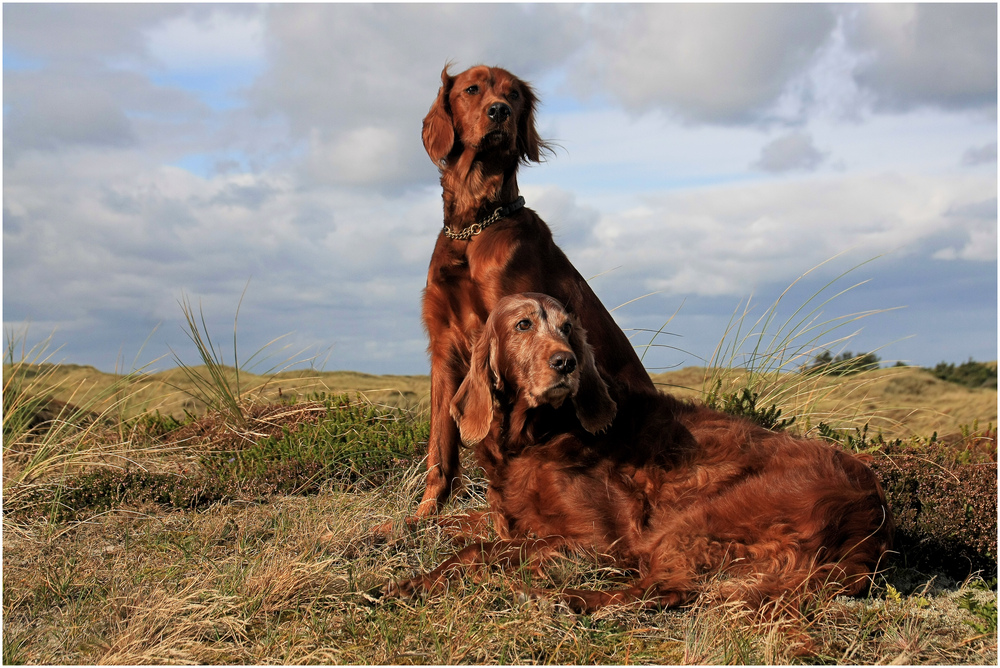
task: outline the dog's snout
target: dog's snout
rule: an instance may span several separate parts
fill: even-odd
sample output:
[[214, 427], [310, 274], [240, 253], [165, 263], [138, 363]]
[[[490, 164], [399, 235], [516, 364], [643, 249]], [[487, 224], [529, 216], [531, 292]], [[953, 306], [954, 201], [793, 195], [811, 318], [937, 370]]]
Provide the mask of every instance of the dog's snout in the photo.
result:
[[570, 351], [560, 351], [551, 356], [549, 362], [550, 367], [562, 375], [567, 375], [571, 373], [576, 369], [577, 361], [575, 355]]
[[501, 123], [508, 119], [512, 114], [512, 110], [510, 106], [503, 102], [496, 102], [489, 107], [487, 111], [488, 118], [497, 123]]

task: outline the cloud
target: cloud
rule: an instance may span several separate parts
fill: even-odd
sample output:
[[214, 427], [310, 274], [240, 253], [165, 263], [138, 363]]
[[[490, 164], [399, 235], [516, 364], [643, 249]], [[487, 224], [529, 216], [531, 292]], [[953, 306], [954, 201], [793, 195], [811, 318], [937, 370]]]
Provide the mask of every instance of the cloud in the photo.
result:
[[427, 176], [434, 171], [428, 168], [429, 162], [424, 158], [419, 138], [390, 126], [362, 126], [346, 132], [329, 132], [317, 128], [310, 134], [305, 175], [309, 183], [316, 184], [369, 186], [392, 190], [402, 185], [412, 185], [415, 175]]
[[20, 151], [28, 148], [53, 149], [80, 144], [119, 147], [135, 145], [136, 139], [132, 125], [115, 96], [108, 93], [107, 86], [93, 85], [93, 76], [82, 79], [69, 71], [62, 76], [48, 75], [43, 83], [30, 73], [8, 73], [4, 80], [6, 106], [4, 154], [6, 161], [13, 159]]
[[566, 250], [586, 247], [595, 243], [593, 232], [600, 218], [600, 211], [594, 207], [580, 203], [575, 193], [556, 186], [539, 186], [525, 185], [521, 190], [527, 205], [538, 213], [549, 225], [558, 244]]
[[[995, 179], [980, 177], [937, 177], [895, 174], [859, 173], [746, 184], [742, 183], [682, 190], [643, 197], [643, 205], [604, 215], [593, 231], [596, 242], [574, 256], [582, 273], [589, 276], [620, 265], [637, 283], [673, 294], [698, 295], [744, 295], [756, 285], [775, 283], [799, 274], [839, 252], [852, 249], [868, 258], [884, 253], [917, 254], [928, 244], [958, 235], [972, 242], [979, 241], [990, 219], [987, 201], [995, 197]], [[981, 252], [996, 258], [996, 243]], [[995, 238], [995, 213], [992, 222]]]
[[5, 56], [8, 49], [22, 56], [41, 60], [49, 65], [70, 62], [92, 66], [97, 63], [104, 64], [113, 59], [121, 59], [124, 54], [135, 60], [146, 60], [143, 30], [152, 28], [165, 19], [192, 10], [184, 5], [158, 4], [112, 4], [90, 5], [69, 3], [55, 4], [15, 3], [3, 7]]
[[[653, 289], [727, 302], [760, 285], [780, 284], [844, 247], [873, 253], [896, 249], [940, 270], [996, 260], [996, 131], [972, 97], [953, 96], [940, 81], [924, 89], [906, 79], [937, 48], [955, 69], [960, 49], [946, 38], [916, 39], [916, 56], [894, 42], [895, 28], [860, 34], [869, 8], [808, 5], [743, 6], [607, 5], [68, 5], [5, 5], [4, 150], [4, 304], [8, 322], [60, 323], [76, 360], [108, 367], [122, 342], [138, 345], [157, 322], [165, 323], [152, 347], [183, 346], [177, 301], [182, 292], [202, 302], [214, 331], [231, 331], [233, 311], [248, 278], [252, 278], [240, 324], [249, 348], [293, 329], [295, 345], [335, 346], [331, 367], [396, 372], [427, 370], [418, 301], [442, 215], [437, 173], [420, 143], [420, 122], [436, 94], [441, 67], [454, 60], [456, 71], [478, 62], [499, 64], [540, 85], [542, 131], [567, 146], [553, 162], [522, 172], [523, 193], [555, 231], [559, 243], [612, 307]], [[967, 29], [964, 10], [935, 9], [938, 22], [958, 21], [966, 40], [995, 48], [995, 38]], [[630, 327], [667, 302], [663, 294], [615, 313]], [[834, 147], [841, 171], [828, 170], [825, 151]], [[975, 90], [975, 76], [956, 88]]]
[[148, 79], [136, 73], [60, 65], [43, 72], [8, 72], [4, 78], [5, 109], [4, 138], [4, 158], [8, 163], [24, 151], [30, 149], [53, 150], [71, 148], [78, 145], [123, 148], [138, 146], [144, 118], [174, 121], [180, 116], [197, 117], [205, 111], [199, 102], [185, 92], [153, 85]]
[[997, 7], [995, 3], [950, 4], [872, 4], [860, 6], [856, 20], [850, 23], [848, 43], [868, 56], [855, 72], [856, 81], [875, 95], [878, 107], [893, 110], [929, 105], [953, 109], [980, 108], [995, 108], [997, 95]]
[[799, 123], [819, 105], [836, 108], [836, 113], [855, 117], [862, 107], [889, 112], [927, 105], [953, 109], [973, 108], [995, 111], [997, 74], [996, 8], [995, 4], [873, 4], [857, 6], [797, 5], [610, 5], [594, 8], [585, 15], [592, 40], [576, 57], [568, 79], [574, 92], [608, 97], [635, 113], [659, 108], [686, 122], [720, 124]]
[[948, 260], [993, 261], [997, 260], [997, 218], [998, 214], [997, 197], [955, 206], [949, 209], [945, 215], [955, 228], [965, 231], [966, 239], [960, 241], [961, 246], [949, 246], [938, 251], [932, 256], [936, 259]]
[[34, 314], [37, 319], [60, 313], [72, 320], [100, 306], [146, 315], [150, 320], [175, 318], [177, 298], [182, 290], [210, 298], [213, 307], [235, 304], [246, 280], [253, 275], [255, 295], [272, 305], [370, 309], [400, 308], [399, 301], [417, 304], [432, 243], [440, 225], [440, 195], [432, 192], [404, 201], [344, 189], [300, 190], [292, 173], [234, 174], [203, 178], [178, 168], [150, 164], [139, 152], [112, 155], [100, 149], [79, 150], [72, 157], [33, 152], [5, 175], [4, 221], [5, 277], [9, 283], [32, 288], [4, 294], [8, 314]]
[[262, 65], [265, 55], [264, 34], [266, 26], [262, 11], [241, 11], [237, 6], [235, 13], [232, 8], [214, 9], [209, 12], [190, 12], [170, 17], [144, 30], [145, 49], [151, 57], [168, 69], [174, 71], [194, 71], [203, 72], [207, 69], [227, 69]]
[[828, 154], [817, 149], [813, 143], [812, 137], [808, 133], [799, 131], [791, 133], [775, 139], [763, 147], [759, 160], [754, 163], [752, 167], [766, 172], [779, 173], [794, 171], [811, 171], [816, 169], [826, 158]]
[[686, 120], [719, 123], [741, 123], [756, 120], [779, 99], [790, 80], [806, 71], [837, 21], [830, 9], [821, 5], [653, 5], [630, 6], [610, 5], [594, 9], [589, 22], [594, 41], [570, 77], [577, 89], [593, 94], [606, 90], [628, 109], [639, 111], [662, 108]]

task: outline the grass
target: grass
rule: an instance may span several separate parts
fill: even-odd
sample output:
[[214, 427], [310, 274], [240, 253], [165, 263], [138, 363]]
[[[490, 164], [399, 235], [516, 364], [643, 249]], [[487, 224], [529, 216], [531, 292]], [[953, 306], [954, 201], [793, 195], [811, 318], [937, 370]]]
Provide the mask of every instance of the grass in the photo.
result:
[[[798, 306], [790, 316], [779, 322], [778, 310], [787, 295], [809, 272], [793, 282], [763, 314], [751, 323], [752, 304], [749, 298], [734, 314], [709, 363], [710, 372], [705, 376], [703, 390], [707, 403], [712, 407], [724, 409], [735, 400], [740, 405], [753, 404], [765, 409], [779, 405], [784, 413], [783, 423], [775, 415], [767, 422], [787, 426], [797, 422], [802, 435], [812, 435], [813, 427], [834, 422], [850, 427], [868, 423], [872, 416], [858, 410], [860, 396], [865, 397], [869, 378], [854, 373], [835, 386], [828, 381], [832, 378], [844, 376], [831, 367], [820, 373], [805, 370], [818, 353], [846, 345], [857, 332], [844, 333], [843, 328], [866, 318], [892, 309], [856, 313], [826, 317], [823, 310], [839, 297], [865, 283], [860, 282], [840, 290], [837, 283], [858, 266], [832, 280]], [[820, 406], [828, 403], [835, 387], [852, 398], [825, 410]], [[741, 369], [741, 374], [727, 373], [732, 369]]]
[[[800, 628], [786, 628], [732, 608], [644, 611], [615, 607], [590, 616], [576, 616], [548, 601], [520, 602], [510, 593], [519, 581], [513, 576], [490, 572], [481, 582], [463, 581], [447, 594], [421, 601], [371, 604], [362, 593], [389, 579], [437, 563], [455, 545], [432, 528], [387, 544], [373, 540], [370, 529], [389, 514], [403, 512], [413, 499], [389, 485], [361, 491], [326, 489], [313, 496], [280, 495], [261, 503], [219, 503], [199, 512], [168, 510], [142, 504], [67, 525], [64, 532], [50, 538], [5, 536], [4, 663], [434, 663], [749, 663], [824, 662], [991, 663], [996, 654], [996, 634], [978, 630], [967, 622], [985, 622], [963, 602], [975, 600], [978, 609], [995, 603], [995, 593], [973, 584], [944, 583], [906, 590], [904, 574], [896, 574], [895, 596], [831, 601]], [[599, 581], [603, 574], [594, 566], [574, 565], [575, 578]], [[419, 465], [400, 471], [398, 482], [421, 478]], [[813, 654], [802, 656], [802, 632], [811, 639]]]
[[[176, 501], [143, 494], [110, 498], [110, 504], [63, 500], [76, 514], [21, 512], [4, 497], [4, 663], [523, 663], [995, 663], [995, 588], [973, 579], [964, 583], [907, 568], [892, 569], [870, 598], [827, 600], [796, 624], [768, 621], [729, 606], [657, 611], [612, 608], [580, 617], [546, 600], [521, 602], [513, 593], [520, 576], [497, 573], [459, 582], [449, 593], [418, 601], [373, 603], [364, 594], [388, 580], [434, 566], [458, 546], [448, 534], [430, 525], [381, 542], [371, 528], [409, 514], [423, 484], [422, 462], [412, 446], [425, 438], [423, 415], [355, 398], [312, 398], [248, 412], [249, 432], [227, 428], [223, 413], [209, 411], [192, 420], [154, 421], [144, 468], [172, 486]], [[269, 468], [258, 463], [313, 460], [341, 462], [303, 488], [265, 488]], [[553, 571], [551, 586], [607, 587], [607, 571], [581, 558]], [[31, 489], [98, 490], [82, 477], [119, 469], [81, 466], [70, 472], [51, 467], [49, 483]], [[224, 479], [208, 471], [222, 466], [235, 484], [201, 503], [189, 503], [199, 481]], [[482, 489], [473, 478], [448, 511], [483, 507]], [[382, 443], [394, 460], [365, 463], [372, 444]], [[135, 481], [153, 474], [131, 467]], [[294, 473], [288, 479], [302, 482], [310, 477]], [[132, 483], [111, 486], [119, 494]], [[179, 437], [185, 448], [170, 447]]]
[[[3, 663], [997, 663], [996, 584], [898, 565], [886, 571], [869, 597], [818, 599], [800, 618], [768, 618], [731, 606], [697, 605], [672, 611], [612, 607], [591, 615], [576, 615], [546, 599], [522, 601], [514, 592], [523, 583], [523, 575], [488, 572], [456, 583], [448, 593], [415, 601], [375, 601], [367, 594], [390, 580], [434, 567], [461, 545], [445, 531], [431, 524], [378, 538], [371, 529], [391, 520], [401, 526], [423, 487], [428, 378], [285, 371], [257, 376], [235, 361], [226, 366], [204, 327], [185, 305], [202, 364], [154, 374], [107, 375], [86, 367], [51, 364], [45, 347], [19, 352], [11, 340], [4, 368]], [[909, 368], [860, 373], [858, 379], [811, 376], [811, 412], [798, 412], [801, 391], [775, 394], [768, 383], [798, 383], [797, 373], [778, 368], [688, 369], [656, 375], [655, 380], [690, 399], [715, 383], [750, 412], [767, 412], [773, 406], [797, 417], [791, 428], [818, 431], [819, 418], [845, 415], [844, 406], [872, 418], [873, 429], [926, 434], [931, 430], [972, 438], [979, 422], [996, 424], [996, 389], [968, 389]], [[605, 587], [616, 573], [585, 558], [573, 558], [547, 574], [542, 586]], [[486, 505], [481, 480], [469, 465], [464, 490], [449, 504], [448, 512], [459, 513]], [[854, 425], [851, 411], [830, 429]]]
[[56, 381], [66, 399], [57, 399], [52, 389], [59, 368], [48, 363], [50, 339], [46, 339], [29, 350], [19, 349], [16, 336], [8, 335], [3, 390], [3, 494], [5, 510], [21, 501], [23, 496], [32, 494], [40, 483], [55, 477], [65, 476], [88, 467], [107, 467], [120, 468], [147, 454], [147, 448], [132, 440], [128, 425], [120, 420], [123, 409], [131, 400], [132, 374], [114, 375], [97, 391], [86, 391], [82, 385]]
[[[813, 415], [804, 415], [796, 423], [802, 429], [808, 419], [814, 429], [819, 421], [836, 422], [836, 415], [844, 416], [839, 426], [854, 428], [858, 416], [865, 416], [874, 430], [881, 429], [887, 437], [907, 438], [914, 435], [955, 434], [975, 421], [997, 424], [996, 390], [991, 388], [969, 388], [937, 378], [927, 370], [914, 367], [895, 367], [844, 377], [814, 376]], [[266, 387], [256, 400], [267, 403], [322, 394], [360, 394], [376, 404], [392, 406], [423, 416], [429, 404], [430, 382], [428, 376], [376, 376], [354, 372], [284, 371], [267, 378], [243, 372], [244, 383]], [[157, 413], [183, 421], [187, 413], [200, 416], [206, 412], [206, 403], [191, 398], [185, 375], [173, 369], [156, 373], [138, 373], [131, 376], [130, 401], [124, 408], [123, 420], [154, 420]], [[39, 364], [35, 387], [58, 401], [83, 400], [100, 412], [113, 400], [108, 390], [116, 381], [116, 376], [86, 366]], [[720, 371], [697, 367], [692, 367], [651, 375], [655, 383], [663, 390], [691, 400], [704, 400], [705, 377], [714, 376], [730, 388], [738, 388], [745, 372], [739, 368]], [[4, 365], [4, 380], [8, 380], [12, 365]], [[790, 383], [798, 380], [798, 372], [788, 372]], [[197, 373], [203, 373], [199, 367], [190, 367]], [[782, 414], [790, 418], [792, 409]]]

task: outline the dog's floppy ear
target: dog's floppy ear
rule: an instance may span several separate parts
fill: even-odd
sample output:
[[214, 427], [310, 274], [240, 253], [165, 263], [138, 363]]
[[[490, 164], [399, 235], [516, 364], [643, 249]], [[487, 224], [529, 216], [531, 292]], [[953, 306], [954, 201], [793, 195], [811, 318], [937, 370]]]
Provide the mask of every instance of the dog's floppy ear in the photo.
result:
[[469, 371], [456, 392], [450, 407], [450, 413], [458, 426], [463, 443], [472, 446], [482, 441], [488, 434], [493, 417], [494, 401], [493, 392], [497, 371], [494, 363], [496, 344], [496, 338], [488, 327], [484, 329], [473, 347]]
[[573, 400], [578, 418], [585, 429], [595, 434], [605, 430], [612, 422], [617, 412], [616, 404], [609, 394], [607, 386], [598, 371], [591, 346], [587, 343], [585, 330], [578, 325], [573, 328], [570, 337], [570, 344], [576, 354], [580, 373], [579, 388]]
[[540, 138], [535, 125], [535, 111], [537, 104], [537, 97], [530, 86], [526, 82], [520, 81], [524, 106], [518, 120], [516, 143], [520, 161], [524, 163], [532, 162], [539, 163], [542, 159], [541, 155], [543, 151], [552, 152], [549, 144]]
[[442, 83], [436, 99], [423, 121], [422, 139], [426, 151], [433, 162], [440, 167], [454, 145], [455, 141], [455, 131], [450, 110], [449, 95], [455, 79], [448, 74], [448, 65], [443, 70], [441, 75]]

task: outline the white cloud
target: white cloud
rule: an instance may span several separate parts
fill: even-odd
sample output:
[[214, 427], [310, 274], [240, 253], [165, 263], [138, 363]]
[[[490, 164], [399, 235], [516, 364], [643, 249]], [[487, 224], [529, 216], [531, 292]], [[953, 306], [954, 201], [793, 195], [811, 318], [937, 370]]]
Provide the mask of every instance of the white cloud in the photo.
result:
[[962, 164], [968, 166], [988, 164], [996, 165], [997, 161], [997, 142], [995, 141], [985, 145], [972, 147], [966, 150], [962, 157]]
[[[995, 179], [980, 177], [930, 177], [895, 174], [864, 173], [845, 176], [825, 176], [775, 182], [706, 187], [643, 197], [646, 206], [604, 215], [593, 232], [598, 241], [577, 256], [581, 271], [595, 273], [621, 265], [650, 288], [691, 295], [743, 295], [755, 286], [780, 281], [799, 274], [839, 252], [853, 248], [870, 258], [882, 253], [911, 254], [943, 234], [962, 234], [972, 242], [981, 240], [985, 229], [982, 217], [955, 216], [954, 211], [996, 195]], [[996, 257], [996, 244], [986, 253]]]
[[657, 106], [688, 120], [730, 123], [752, 121], [778, 100], [790, 79], [802, 74], [811, 64], [835, 24], [835, 15], [823, 5], [664, 5], [654, 4], [632, 6], [608, 5], [594, 11], [590, 26], [595, 38], [570, 79], [581, 89], [593, 93], [609, 91], [628, 108], [641, 111]]
[[997, 92], [997, 9], [996, 3], [944, 4], [878, 4], [862, 5], [849, 31], [849, 44], [869, 56], [855, 71], [858, 82], [874, 93], [880, 105], [892, 109], [909, 108], [921, 105], [932, 105], [950, 108], [991, 108], [995, 111]]
[[269, 66], [249, 93], [257, 113], [286, 118], [292, 138], [308, 140], [319, 152], [317, 167], [331, 163], [334, 178], [354, 172], [342, 169], [348, 161], [358, 161], [362, 182], [378, 177], [372, 165], [382, 156], [362, 155], [358, 147], [367, 137], [376, 139], [375, 152], [391, 144], [395, 152], [392, 159], [382, 159], [382, 173], [388, 181], [412, 184], [432, 178], [435, 172], [420, 143], [420, 123], [436, 96], [442, 68], [453, 61], [455, 73], [480, 62], [503, 65], [527, 80], [562, 63], [580, 38], [580, 19], [577, 8], [555, 5], [404, 5], [307, 4], [272, 6], [268, 11]]
[[401, 137], [398, 128], [381, 126], [364, 126], [331, 136], [315, 128], [310, 134], [307, 172], [309, 180], [313, 183], [337, 185], [391, 186], [411, 181], [413, 174], [425, 173], [429, 175], [435, 171], [429, 160], [421, 159], [422, 148], [418, 153], [419, 139], [412, 136]]
[[962, 236], [967, 236], [963, 245], [943, 248], [934, 254], [935, 259], [950, 260], [995, 261], [997, 257], [997, 198], [994, 197], [952, 207], [945, 213], [953, 227], [963, 232]]
[[960, 248], [948, 247], [934, 253], [932, 258], [941, 260], [997, 261], [997, 229], [995, 224], [984, 224], [968, 231], [969, 238], [967, 243]]
[[38, 3], [12, 3], [3, 8], [4, 30], [4, 46], [26, 56], [57, 64], [67, 62], [84, 63], [91, 67], [110, 59], [119, 59], [125, 54], [134, 59], [145, 59], [142, 30], [154, 27], [170, 17], [179, 15], [188, 10], [184, 5], [174, 4], [116, 3], [112, 4]]

